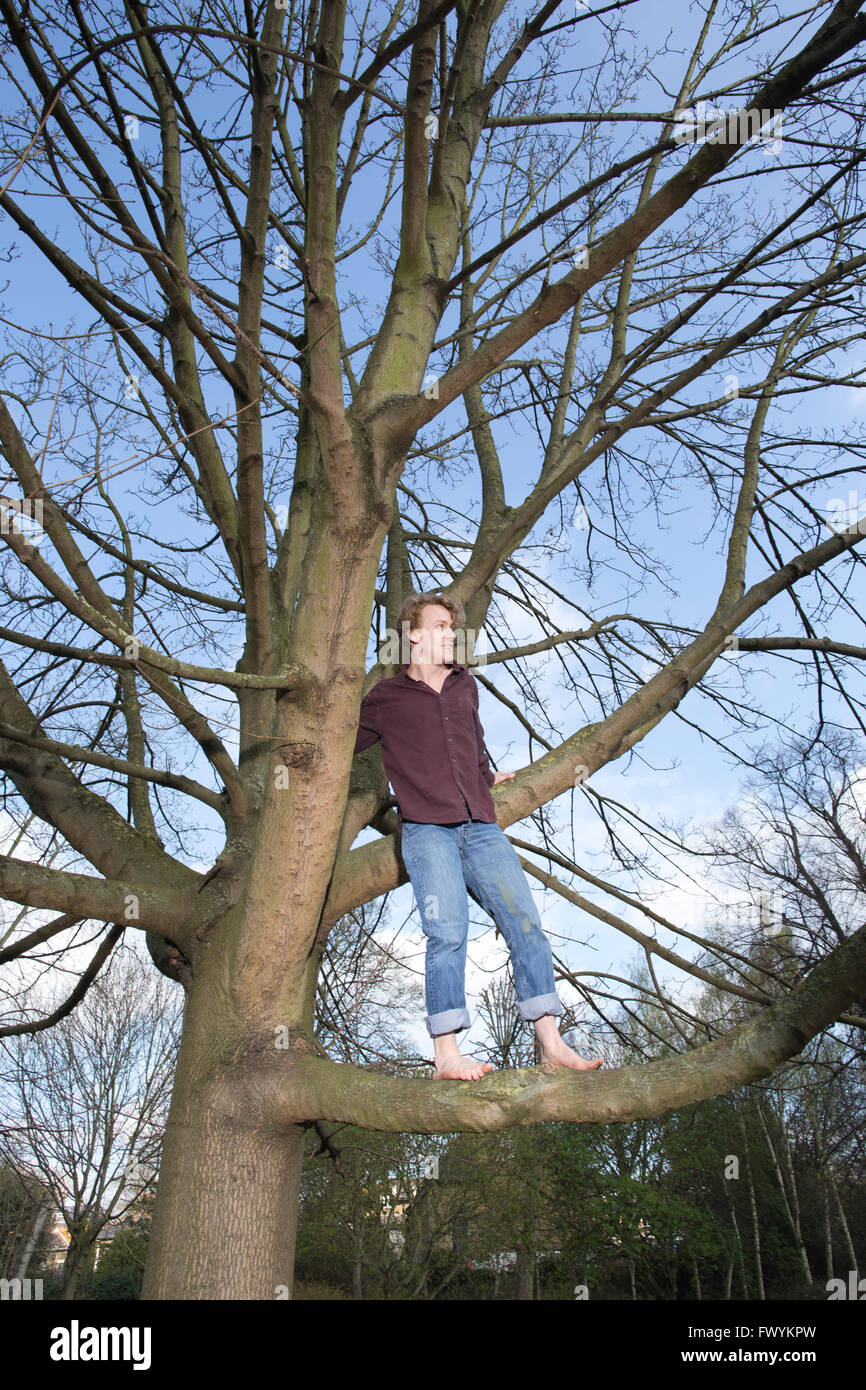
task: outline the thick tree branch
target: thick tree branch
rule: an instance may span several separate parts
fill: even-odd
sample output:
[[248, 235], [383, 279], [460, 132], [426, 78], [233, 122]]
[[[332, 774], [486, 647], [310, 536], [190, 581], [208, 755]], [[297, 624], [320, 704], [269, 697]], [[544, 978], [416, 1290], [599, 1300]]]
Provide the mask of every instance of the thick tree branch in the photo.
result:
[[91, 919], [134, 927], [176, 940], [182, 940], [190, 920], [189, 894], [154, 884], [112, 880], [63, 871], [47, 869], [40, 865], [0, 855], [0, 896], [29, 907], [60, 911], [80, 919]]
[[282, 1128], [311, 1118], [349, 1123], [380, 1131], [418, 1133], [489, 1132], [546, 1121], [607, 1123], [647, 1118], [719, 1095], [772, 1074], [782, 1062], [800, 1053], [810, 1039], [831, 1026], [866, 988], [866, 924], [817, 965], [807, 978], [786, 995], [714, 1042], [674, 1058], [609, 1071], [577, 1072], [563, 1067], [547, 1072], [541, 1067], [491, 1073], [474, 1082], [410, 1080], [382, 1076], [310, 1055], [263, 1050], [251, 1064], [249, 1075], [239, 1074], [234, 1084], [243, 1089], [249, 1123], [262, 1117]]

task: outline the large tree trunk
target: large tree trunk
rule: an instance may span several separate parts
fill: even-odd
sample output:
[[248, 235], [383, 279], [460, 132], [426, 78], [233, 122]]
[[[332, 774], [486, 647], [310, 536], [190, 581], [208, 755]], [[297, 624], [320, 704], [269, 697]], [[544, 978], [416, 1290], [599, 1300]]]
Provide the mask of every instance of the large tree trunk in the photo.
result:
[[[236, 996], [225, 986], [231, 952], [212, 944], [212, 952], [194, 981], [187, 1001], [185, 1024], [160, 1168], [152, 1232], [141, 1296], [143, 1300], [211, 1300], [291, 1298], [304, 1141], [303, 1125], [275, 1126], [249, 1105], [244, 1079], [251, 1055], [280, 1041], [273, 1030], [244, 1029]], [[287, 1070], [292, 1066], [292, 1050], [282, 1050]], [[218, 929], [229, 934], [229, 922]]]
[[142, 1299], [268, 1299], [292, 1297], [299, 1194], [304, 1142], [304, 1129], [296, 1125], [284, 1133], [266, 1133], [263, 1128], [233, 1121], [219, 1102], [219, 1087], [199, 1089], [183, 1067], [179, 1072], [168, 1125]]
[[171, 1133], [166, 1153], [141, 1299], [271, 1299], [292, 1297], [299, 1189], [303, 1154], [303, 1128], [297, 1127], [285, 1135], [269, 1137], [216, 1114], [214, 1105], [190, 1095], [190, 1088], [184, 1084], [178, 1091], [178, 1104], [172, 1106]]
[[[159, 1178], [152, 1236], [142, 1294], [143, 1299], [267, 1299], [291, 1297], [305, 1120], [320, 1117], [314, 1102], [294, 1121], [277, 1114], [259, 1083], [264, 1070], [289, 1098], [298, 1062], [316, 1057], [314, 1026], [316, 979], [325, 937], [317, 939], [344, 818], [356, 724], [352, 714], [363, 679], [367, 615], [384, 528], [366, 535], [360, 547], [353, 529], [370, 520], [351, 499], [351, 459], [345, 450], [339, 486], [350, 490], [342, 499], [326, 490], [319, 504], [319, 528], [308, 544], [294, 643], [304, 662], [304, 689], [277, 703], [255, 691], [241, 694], [241, 758], [250, 809], [236, 822], [224, 853], [222, 875], [232, 886], [226, 911], [194, 934], [195, 961]], [[337, 574], [343, 585], [334, 599]]]

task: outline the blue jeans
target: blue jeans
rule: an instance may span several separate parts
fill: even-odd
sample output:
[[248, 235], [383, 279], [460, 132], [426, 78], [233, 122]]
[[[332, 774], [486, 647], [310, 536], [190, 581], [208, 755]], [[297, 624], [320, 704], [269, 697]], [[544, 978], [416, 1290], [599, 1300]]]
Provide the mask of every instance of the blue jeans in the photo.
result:
[[562, 1015], [564, 1008], [556, 993], [552, 954], [526, 877], [515, 850], [498, 824], [471, 820], [450, 825], [403, 822], [401, 851], [414, 891], [426, 940], [425, 986], [428, 1030], [431, 1036], [466, 1029], [471, 1025], [465, 999], [465, 967], [469, 919], [467, 885], [471, 888], [501, 930], [510, 953], [520, 1015], [527, 1022], [548, 1014]]

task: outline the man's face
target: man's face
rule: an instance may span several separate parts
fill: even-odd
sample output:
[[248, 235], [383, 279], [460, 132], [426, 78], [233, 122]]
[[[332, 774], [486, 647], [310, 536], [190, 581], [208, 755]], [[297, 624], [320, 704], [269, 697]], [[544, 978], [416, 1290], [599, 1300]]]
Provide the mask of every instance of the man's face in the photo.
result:
[[422, 608], [418, 627], [410, 630], [410, 641], [412, 649], [412, 658], [415, 663], [435, 665], [451, 665], [453, 661], [453, 653], [455, 637], [452, 616], [446, 608], [437, 604], [428, 604]]

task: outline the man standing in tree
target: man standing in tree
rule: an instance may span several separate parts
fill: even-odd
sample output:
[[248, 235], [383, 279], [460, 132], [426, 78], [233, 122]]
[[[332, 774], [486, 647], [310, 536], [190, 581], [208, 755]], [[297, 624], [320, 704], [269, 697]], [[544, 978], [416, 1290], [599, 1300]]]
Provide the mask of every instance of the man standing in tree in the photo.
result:
[[467, 886], [471, 887], [501, 930], [510, 952], [520, 1016], [534, 1023], [545, 1063], [581, 1069], [598, 1069], [603, 1060], [583, 1061], [561, 1038], [555, 1018], [565, 1012], [556, 992], [551, 950], [517, 854], [499, 826], [489, 788], [514, 775], [491, 771], [479, 717], [477, 684], [469, 668], [453, 660], [455, 630], [466, 622], [462, 605], [438, 593], [412, 594], [402, 605], [397, 624], [401, 639], [408, 630], [412, 658], [399, 674], [381, 681], [362, 699], [355, 753], [381, 740], [384, 765], [398, 802], [398, 835], [427, 940], [425, 980], [428, 1031], [435, 1041], [435, 1079], [478, 1079], [493, 1067], [459, 1054], [455, 1035], [471, 1024], [465, 1001], [465, 964], [469, 920]]

